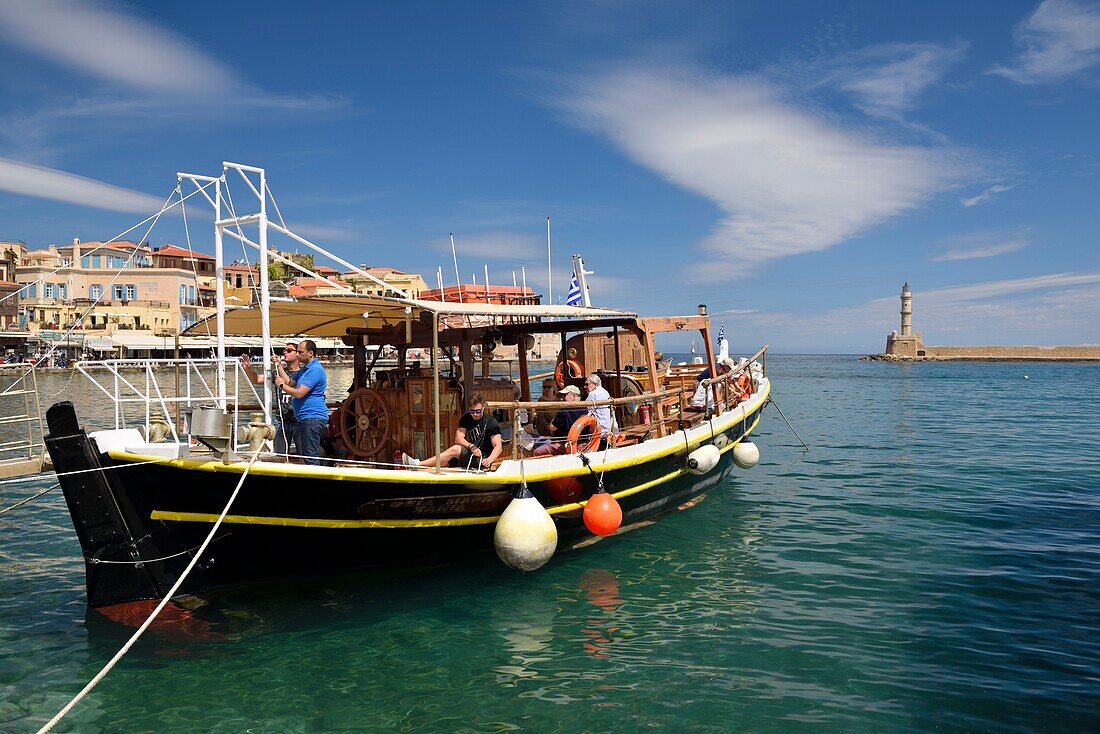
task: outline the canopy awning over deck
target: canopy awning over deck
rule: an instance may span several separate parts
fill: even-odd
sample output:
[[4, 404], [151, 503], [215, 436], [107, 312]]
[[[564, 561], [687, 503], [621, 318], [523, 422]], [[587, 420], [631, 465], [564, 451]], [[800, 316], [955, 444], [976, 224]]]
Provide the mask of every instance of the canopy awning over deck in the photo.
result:
[[[610, 309], [563, 306], [511, 305], [425, 301], [364, 296], [360, 297], [329, 297], [307, 298], [295, 301], [272, 301], [268, 313], [270, 333], [274, 336], [300, 335], [322, 337], [340, 337], [365, 330], [382, 330], [404, 324], [408, 318], [418, 323], [430, 322], [431, 314], [438, 314], [448, 327], [501, 325], [547, 318], [562, 318], [582, 321], [617, 320], [634, 318], [636, 314]], [[227, 310], [224, 317], [226, 335], [256, 336], [262, 333], [262, 312], [253, 306]], [[195, 324], [183, 333], [190, 335], [203, 335], [213, 332], [216, 327], [215, 315]]]

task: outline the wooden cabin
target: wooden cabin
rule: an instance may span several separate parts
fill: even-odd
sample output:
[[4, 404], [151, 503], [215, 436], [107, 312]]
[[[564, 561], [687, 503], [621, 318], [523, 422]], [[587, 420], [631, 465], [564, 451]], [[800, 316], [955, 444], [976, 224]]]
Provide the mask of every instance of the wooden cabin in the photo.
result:
[[[370, 297], [326, 297], [271, 303], [269, 318], [273, 335], [340, 337], [353, 351], [354, 377], [350, 392], [330, 417], [328, 438], [339, 456], [388, 464], [399, 451], [423, 458], [451, 445], [468, 396], [479, 392], [501, 424], [503, 437], [510, 445], [513, 425], [511, 409], [516, 401], [531, 401], [527, 349], [519, 349], [519, 380], [491, 376], [489, 358], [497, 344], [526, 343], [533, 334], [560, 334], [564, 349], [558, 364], [559, 385], [582, 385], [586, 374], [597, 373], [613, 398], [625, 400], [613, 408], [625, 436], [663, 435], [689, 419], [683, 409], [693, 384], [677, 394], [654, 401], [649, 417], [638, 402], [625, 399], [665, 389], [666, 364], [660, 363], [654, 345], [654, 334], [698, 329], [704, 344], [711, 344], [707, 317], [640, 318], [630, 313], [608, 309], [416, 301]], [[225, 333], [255, 335], [261, 326], [258, 310], [240, 309], [225, 314]], [[369, 361], [367, 345], [395, 346], [399, 364], [383, 368], [376, 366], [380, 348]], [[708, 347], [708, 361], [713, 368], [713, 356]], [[427, 359], [412, 359], [410, 355], [427, 355]]]

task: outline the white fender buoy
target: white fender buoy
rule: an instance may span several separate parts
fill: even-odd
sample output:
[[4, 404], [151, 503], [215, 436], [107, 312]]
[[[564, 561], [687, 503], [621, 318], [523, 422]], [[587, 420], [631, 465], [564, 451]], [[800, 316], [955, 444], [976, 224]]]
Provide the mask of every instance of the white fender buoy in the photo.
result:
[[497, 522], [494, 533], [494, 543], [497, 554], [506, 565], [521, 571], [533, 571], [544, 565], [554, 554], [558, 540], [556, 524], [539, 501], [524, 486], [519, 493], [509, 504]]
[[758, 464], [760, 457], [760, 451], [754, 443], [747, 441], [742, 441], [733, 448], [733, 459], [736, 465], [743, 469], [749, 469], [754, 467]]
[[701, 447], [693, 451], [688, 455], [687, 462], [687, 469], [690, 473], [698, 475], [706, 474], [716, 466], [720, 458], [720, 451], [717, 446], [710, 444]]

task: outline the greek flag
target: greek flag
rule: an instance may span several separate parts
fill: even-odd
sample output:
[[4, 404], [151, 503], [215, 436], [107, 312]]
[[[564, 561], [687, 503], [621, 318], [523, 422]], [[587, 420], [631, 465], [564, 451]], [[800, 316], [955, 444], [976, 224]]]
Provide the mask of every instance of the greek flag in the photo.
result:
[[566, 299], [566, 305], [573, 306], [580, 306], [582, 301], [581, 294], [581, 290], [578, 281], [576, 271], [574, 271], [571, 278], [569, 290]]
[[724, 324], [722, 324], [718, 333], [716, 341], [716, 346], [719, 351], [722, 349], [722, 345], [725, 340]]

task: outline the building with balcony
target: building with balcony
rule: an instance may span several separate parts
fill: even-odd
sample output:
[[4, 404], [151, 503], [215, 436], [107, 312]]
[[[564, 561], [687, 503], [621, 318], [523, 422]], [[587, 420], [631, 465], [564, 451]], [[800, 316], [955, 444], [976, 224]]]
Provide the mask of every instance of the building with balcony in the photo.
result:
[[7, 331], [20, 330], [19, 319], [20, 308], [19, 287], [16, 281], [16, 268], [26, 250], [26, 244], [21, 241], [0, 240], [0, 331]]
[[30, 331], [75, 329], [85, 331], [141, 330], [169, 334], [178, 333], [209, 313], [200, 303], [199, 286], [192, 265], [160, 258], [156, 266], [153, 252], [146, 246], [128, 242], [81, 242], [76, 238], [71, 246], [59, 247], [51, 245], [45, 249], [27, 252], [14, 270], [19, 285], [21, 320]]

